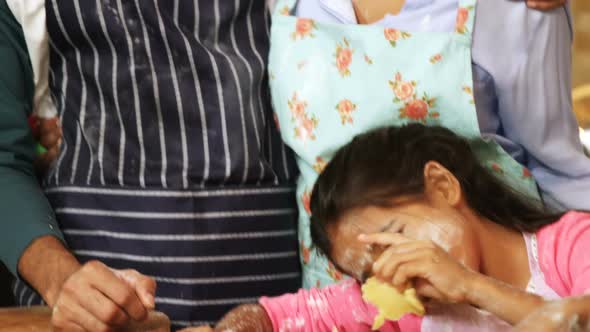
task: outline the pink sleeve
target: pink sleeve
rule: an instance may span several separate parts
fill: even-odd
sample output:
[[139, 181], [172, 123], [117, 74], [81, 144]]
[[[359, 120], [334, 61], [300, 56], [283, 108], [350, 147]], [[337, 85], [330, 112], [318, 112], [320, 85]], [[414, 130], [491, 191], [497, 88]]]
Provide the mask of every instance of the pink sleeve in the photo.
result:
[[544, 274], [547, 284], [563, 297], [580, 295], [590, 293], [590, 214], [578, 212], [568, 212], [559, 221], [542, 229], [537, 235], [540, 266]]
[[[362, 300], [360, 286], [355, 280], [345, 280], [343, 282], [320, 289], [301, 290], [296, 293], [272, 298], [264, 297], [260, 299], [260, 303], [265, 309], [272, 322], [274, 331], [287, 332], [301, 332], [366, 331], [370, 331], [373, 320], [377, 313], [376, 309]], [[388, 321], [380, 331], [399, 332], [396, 324]]]

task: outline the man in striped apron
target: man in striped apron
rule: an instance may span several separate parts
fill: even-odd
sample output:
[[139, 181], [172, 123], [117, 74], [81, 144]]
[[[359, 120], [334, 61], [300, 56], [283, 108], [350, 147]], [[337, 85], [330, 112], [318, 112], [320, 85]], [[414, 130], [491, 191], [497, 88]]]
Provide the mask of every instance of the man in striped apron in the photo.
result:
[[[63, 128], [61, 153], [45, 180], [47, 193], [66, 241], [81, 263], [98, 260], [115, 269], [135, 269], [157, 281], [156, 308], [169, 315], [174, 327], [212, 323], [231, 307], [240, 303], [254, 301], [259, 296], [277, 294], [296, 289], [300, 284], [299, 262], [297, 257], [296, 214], [293, 178], [297, 175], [290, 153], [282, 143], [272, 116], [267, 88], [268, 11], [263, 0], [46, 0], [46, 9], [50, 48], [50, 86]], [[22, 283], [16, 283], [16, 294], [30, 305], [41, 300]]]

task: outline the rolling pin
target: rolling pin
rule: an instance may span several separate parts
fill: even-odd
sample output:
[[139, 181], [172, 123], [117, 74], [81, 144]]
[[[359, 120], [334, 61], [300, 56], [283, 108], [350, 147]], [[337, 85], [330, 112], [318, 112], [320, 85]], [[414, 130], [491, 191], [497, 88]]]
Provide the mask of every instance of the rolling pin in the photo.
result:
[[[51, 311], [48, 307], [40, 307], [22, 308], [14, 308], [0, 309], [0, 332], [51, 332], [52, 329], [50, 325]], [[168, 317], [163, 313], [155, 311], [150, 311], [146, 320], [139, 322], [132, 322], [127, 326], [116, 331], [125, 332], [170, 332], [170, 322]]]

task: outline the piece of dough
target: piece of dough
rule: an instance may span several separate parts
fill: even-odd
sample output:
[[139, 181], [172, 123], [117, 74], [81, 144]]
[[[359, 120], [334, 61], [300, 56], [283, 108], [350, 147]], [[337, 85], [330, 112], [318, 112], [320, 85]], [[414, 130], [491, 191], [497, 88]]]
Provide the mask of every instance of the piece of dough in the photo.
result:
[[423, 317], [425, 311], [424, 306], [416, 296], [416, 292], [414, 288], [408, 288], [404, 290], [403, 294], [399, 292], [396, 288], [373, 277], [368, 279], [362, 287], [362, 295], [364, 300], [373, 305], [379, 310], [379, 314], [375, 318], [372, 329], [377, 331], [385, 322], [385, 320], [397, 320], [406, 314], [415, 314]]

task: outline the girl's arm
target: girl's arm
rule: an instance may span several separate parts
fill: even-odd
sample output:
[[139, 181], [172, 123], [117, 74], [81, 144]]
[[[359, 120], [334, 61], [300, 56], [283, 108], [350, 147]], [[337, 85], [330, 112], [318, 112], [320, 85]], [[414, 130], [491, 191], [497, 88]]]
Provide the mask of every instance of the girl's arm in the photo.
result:
[[541, 269], [547, 283], [559, 296], [564, 297], [578, 296], [590, 294], [590, 214], [581, 212], [568, 212], [557, 222], [544, 228], [537, 233], [538, 247]]
[[390, 280], [395, 287], [402, 287], [412, 281], [418, 294], [424, 297], [447, 303], [467, 303], [491, 313], [511, 324], [517, 323], [545, 303], [541, 297], [514, 288], [504, 283], [488, 277], [467, 268], [434, 243], [430, 241], [418, 241], [410, 240], [398, 234], [386, 233], [380, 233], [361, 236], [359, 239], [365, 242], [379, 244], [389, 247], [374, 264], [374, 273], [383, 280]]
[[[256, 331], [265, 332], [280, 331], [295, 332], [368, 331], [377, 313], [376, 309], [368, 305], [362, 300], [360, 287], [355, 280], [347, 280], [340, 283], [320, 289], [301, 290], [296, 293], [283, 295], [278, 297], [262, 297], [258, 304], [241, 305], [230, 312], [215, 326], [215, 331], [224, 331], [245, 332]], [[382, 331], [397, 331], [397, 328], [389, 322]], [[195, 331], [208, 331], [203, 328]]]
[[471, 272], [471, 276], [468, 279], [464, 301], [474, 306], [487, 311], [507, 322], [513, 325], [518, 323], [533, 312], [540, 308], [546, 303], [544, 299], [537, 295], [520, 290], [502, 282], [475, 272]]
[[590, 330], [590, 296], [575, 298], [569, 298], [558, 301], [552, 302], [544, 306], [530, 315], [516, 326], [512, 332], [544, 331], [545, 332], [571, 331], [586, 331]]

